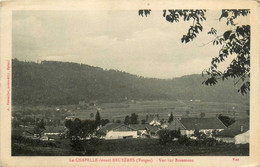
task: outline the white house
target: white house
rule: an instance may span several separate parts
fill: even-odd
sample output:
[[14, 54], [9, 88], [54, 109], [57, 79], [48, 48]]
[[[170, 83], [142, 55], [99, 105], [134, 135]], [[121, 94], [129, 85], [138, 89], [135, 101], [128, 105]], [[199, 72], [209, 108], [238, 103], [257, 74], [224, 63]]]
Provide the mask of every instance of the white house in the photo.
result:
[[235, 136], [235, 144], [244, 144], [249, 143], [249, 130], [241, 134]]
[[116, 123], [109, 123], [107, 124], [98, 130], [98, 134], [100, 134], [100, 135], [105, 137], [103, 138], [108, 140], [111, 139], [121, 139], [132, 138], [136, 138], [138, 137], [137, 132], [137, 130], [127, 125]]
[[249, 120], [247, 119], [238, 119], [240, 120], [236, 120], [236, 122], [231, 125], [226, 129], [216, 134], [216, 140], [221, 141], [228, 143], [232, 143], [239, 144], [249, 143]]

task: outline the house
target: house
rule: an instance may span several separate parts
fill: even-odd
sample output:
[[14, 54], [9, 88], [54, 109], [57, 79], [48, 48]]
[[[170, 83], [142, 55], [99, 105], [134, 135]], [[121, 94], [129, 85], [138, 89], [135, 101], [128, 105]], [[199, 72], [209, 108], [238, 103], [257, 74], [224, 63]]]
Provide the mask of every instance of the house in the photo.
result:
[[236, 143], [236, 144], [240, 143], [244, 143], [249, 142], [249, 120], [248, 118], [246, 119], [239, 119], [234, 123], [224, 130], [216, 134], [216, 140], [221, 141], [228, 143]]
[[211, 118], [176, 118], [174, 117], [173, 121], [169, 124], [168, 129], [171, 130], [180, 130], [181, 134], [183, 135], [187, 135], [187, 137], [191, 137], [194, 134], [195, 130], [199, 130], [198, 131], [203, 133], [209, 137], [212, 137], [213, 133], [214, 132], [218, 132], [222, 131], [227, 128], [226, 127], [217, 117]]
[[103, 138], [108, 140], [111, 139], [120, 139], [133, 138], [137, 138], [137, 130], [127, 125], [122, 124], [118, 123], [109, 123], [99, 129], [97, 133], [101, 136], [105, 137]]
[[137, 130], [138, 137], [145, 138], [149, 137], [150, 139], [150, 137], [153, 138], [158, 138], [157, 132], [160, 130], [158, 127], [149, 125], [150, 124], [130, 124], [129, 127], [134, 128], [136, 130]]
[[146, 119], [146, 123], [150, 124], [148, 125], [156, 126], [160, 126], [161, 124], [161, 122], [158, 115], [154, 115], [152, 116], [150, 115], [148, 119], [147, 121]]
[[72, 116], [68, 116], [64, 119], [66, 120], [70, 120], [73, 121], [75, 118], [73, 115]]
[[47, 125], [46, 130], [43, 131], [43, 135], [48, 136], [53, 135], [58, 136], [64, 134], [64, 132], [66, 128], [63, 126], [48, 126]]

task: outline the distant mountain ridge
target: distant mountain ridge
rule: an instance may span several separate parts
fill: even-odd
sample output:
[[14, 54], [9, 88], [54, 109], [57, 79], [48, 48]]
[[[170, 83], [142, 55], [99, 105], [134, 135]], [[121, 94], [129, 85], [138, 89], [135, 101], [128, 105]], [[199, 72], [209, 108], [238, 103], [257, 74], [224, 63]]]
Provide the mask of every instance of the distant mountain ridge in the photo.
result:
[[237, 92], [237, 90], [234, 86], [234, 80], [229, 80], [224, 82], [220, 82], [214, 86], [206, 86], [202, 84], [203, 79], [201, 75], [195, 74], [172, 79], [164, 79], [146, 78], [115, 70], [103, 70], [102, 68], [86, 65], [74, 63], [50, 61], [42, 61], [41, 63], [29, 62], [24, 62], [13, 58], [12, 65], [12, 104], [49, 105], [77, 104], [81, 101], [89, 101], [96, 100], [102, 102], [117, 102], [127, 100], [157, 100], [162, 99], [166, 100], [187, 99], [199, 99], [205, 101], [210, 101], [243, 102], [248, 101], [249, 95], [243, 96]]

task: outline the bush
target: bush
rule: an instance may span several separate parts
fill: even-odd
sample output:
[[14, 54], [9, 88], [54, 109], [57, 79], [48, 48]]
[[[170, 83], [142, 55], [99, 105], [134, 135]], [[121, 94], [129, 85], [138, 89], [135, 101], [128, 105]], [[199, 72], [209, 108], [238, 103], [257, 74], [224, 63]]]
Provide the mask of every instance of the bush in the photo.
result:
[[159, 137], [159, 141], [161, 144], [165, 144], [170, 143], [172, 142], [174, 138], [180, 138], [181, 136], [180, 132], [178, 131], [172, 130], [162, 129], [164, 130], [160, 130], [158, 133]]
[[192, 139], [190, 139], [185, 135], [183, 136], [182, 136], [178, 139], [178, 143], [182, 145], [190, 145], [190, 140]]

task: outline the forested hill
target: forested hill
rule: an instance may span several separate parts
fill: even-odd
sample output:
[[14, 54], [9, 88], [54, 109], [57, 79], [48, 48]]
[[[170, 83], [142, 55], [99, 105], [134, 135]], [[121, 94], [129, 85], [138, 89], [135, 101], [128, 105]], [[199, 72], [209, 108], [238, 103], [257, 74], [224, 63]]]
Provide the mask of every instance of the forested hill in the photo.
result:
[[50, 61], [44, 61], [40, 63], [18, 61], [16, 58], [12, 62], [12, 99], [13, 104], [49, 105], [68, 104], [78, 104], [79, 101], [83, 100], [87, 101], [96, 100], [102, 102], [115, 102], [134, 99], [135, 100], [148, 100], [167, 99], [171, 100], [182, 99], [199, 99], [203, 101], [214, 101], [241, 102], [248, 101], [248, 96], [243, 96], [237, 92], [237, 90], [234, 86], [234, 81], [230, 80], [225, 82], [221, 82], [213, 87], [202, 85], [203, 79], [201, 75], [191, 75], [169, 80], [147, 78], [141, 77], [127, 73], [114, 70], [104, 70], [100, 68], [81, 64]]

